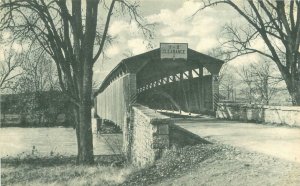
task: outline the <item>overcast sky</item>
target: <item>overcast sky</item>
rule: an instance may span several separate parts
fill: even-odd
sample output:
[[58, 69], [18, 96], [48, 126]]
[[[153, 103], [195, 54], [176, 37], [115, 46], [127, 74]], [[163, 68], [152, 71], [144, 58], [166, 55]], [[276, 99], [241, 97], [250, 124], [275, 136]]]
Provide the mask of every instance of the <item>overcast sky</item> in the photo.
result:
[[[188, 43], [188, 47], [202, 53], [207, 53], [213, 49], [213, 48], [220, 47], [219, 39], [223, 39], [220, 33], [224, 24], [231, 22], [242, 24], [243, 20], [234, 10], [229, 7], [223, 6], [216, 6], [207, 8], [197, 14], [192, 19], [192, 16], [201, 6], [200, 0], [140, 0], [140, 12], [147, 22], [156, 24], [154, 31], [154, 39], [150, 41], [153, 47], [152, 49], [147, 47], [149, 43], [137, 27], [134, 21], [130, 22], [128, 16], [121, 16], [113, 17], [110, 24], [109, 33], [114, 38], [112, 44], [107, 46], [105, 50], [105, 54], [108, 58], [100, 58], [94, 67], [94, 79], [97, 82], [101, 81], [121, 60], [131, 55], [136, 55], [159, 47], [160, 42], [164, 42], [177, 43], [175, 42]], [[250, 58], [248, 56], [239, 58], [235, 61], [243, 61], [248, 62], [249, 59], [256, 60], [257, 55]], [[5, 53], [2, 46], [0, 50], [0, 60], [3, 59]], [[15, 42], [14, 47], [16, 50], [20, 47]], [[2, 38], [5, 39], [6, 35], [2, 32]], [[102, 18], [98, 23], [103, 25]], [[101, 9], [99, 13], [103, 13]], [[259, 42], [256, 46], [260, 46]]]
[[[186, 0], [177, 1], [171, 0], [144, 0], [140, 2], [140, 11], [141, 13], [149, 23], [155, 23], [154, 38], [151, 43], [154, 47], [153, 49], [158, 48], [160, 42], [169, 42], [173, 43], [180, 42], [188, 43], [189, 47], [190, 48], [202, 53], [208, 53], [213, 48], [220, 46], [217, 38], [221, 38], [220, 33], [222, 27], [225, 23], [241, 21], [240, 16], [234, 11], [228, 7], [222, 6], [215, 6], [202, 11], [192, 18], [193, 13], [201, 6], [200, 1]], [[94, 68], [95, 80], [99, 81], [104, 78], [107, 73], [116, 65], [129, 54], [136, 55], [152, 49], [147, 48], [148, 42], [138, 30], [134, 22], [129, 23], [127, 19], [119, 17], [112, 20], [109, 30], [109, 34], [115, 37], [114, 42], [106, 49], [105, 53], [108, 58], [103, 60], [101, 59], [96, 63]]]

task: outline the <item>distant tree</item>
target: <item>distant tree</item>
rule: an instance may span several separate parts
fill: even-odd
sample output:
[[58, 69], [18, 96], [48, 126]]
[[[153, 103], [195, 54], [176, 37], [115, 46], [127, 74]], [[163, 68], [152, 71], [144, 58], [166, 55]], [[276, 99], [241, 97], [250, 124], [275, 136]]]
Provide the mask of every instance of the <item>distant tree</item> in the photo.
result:
[[[286, 1], [281, 0], [273, 1], [268, 0], [262, 1], [254, 1], [250, 0], [244, 1], [218, 0], [203, 0], [202, 5], [195, 14], [207, 7], [221, 4], [228, 5], [246, 20], [247, 25], [240, 24], [236, 26], [231, 24], [225, 26], [223, 36], [227, 36], [227, 39], [222, 46], [227, 48], [227, 53], [230, 60], [239, 56], [254, 53], [259, 54], [268, 58], [276, 64], [287, 86], [287, 88], [292, 99], [293, 105], [300, 105], [300, 47], [300, 1], [296, 0]], [[256, 41], [263, 41], [266, 49], [256, 47], [254, 43]]]
[[238, 77], [236, 71], [236, 69], [232, 66], [226, 63], [222, 66], [222, 67], [219, 74], [219, 80], [220, 98], [221, 100], [224, 99], [228, 101], [236, 101], [236, 90], [239, 85]]
[[[113, 0], [109, 1], [103, 0], [87, 0], [83, 5], [83, 1], [77, 0], [65, 1], [67, 0], [53, 0], [49, 1], [41, 0], [3, 0], [0, 6], [0, 11], [2, 15], [0, 23], [0, 31], [10, 31], [14, 36], [14, 40], [37, 42], [43, 50], [53, 59], [56, 65], [61, 89], [73, 104], [75, 116], [78, 151], [77, 159], [80, 164], [89, 164], [94, 162], [93, 149], [93, 143], [91, 127], [91, 109], [93, 66], [103, 51], [108, 33], [109, 24], [113, 13], [116, 15], [123, 15], [127, 12], [147, 36], [151, 36], [150, 30], [143, 26], [143, 19], [139, 15], [137, 11], [139, 3], [131, 3], [126, 0]], [[101, 15], [106, 14], [106, 18], [100, 18], [98, 11], [101, 7]]]
[[16, 79], [20, 77], [20, 76], [23, 72], [23, 70], [21, 67], [24, 61], [24, 57], [25, 57], [23, 53], [19, 53], [15, 52], [10, 46], [10, 49], [8, 51], [4, 51], [4, 60], [2, 61], [0, 61], [0, 89], [2, 93], [6, 90], [8, 91], [13, 89], [15, 85]]
[[274, 65], [273, 65], [268, 61], [266, 61], [261, 64], [257, 65], [251, 64], [250, 69], [254, 78], [255, 90], [258, 95], [260, 102], [264, 104], [269, 105], [270, 101], [278, 92], [282, 91], [283, 88], [278, 85], [283, 81], [283, 80], [281, 76], [275, 73], [278, 71], [274, 69]]
[[246, 99], [249, 104], [250, 102], [250, 104], [255, 102], [255, 83], [255, 78], [252, 72], [253, 71], [250, 71], [248, 66], [243, 66], [242, 68], [237, 70], [237, 74], [239, 75], [241, 79], [240, 78], [241, 83], [245, 85], [246, 88], [241, 88], [241, 92], [244, 94], [245, 98]]
[[249, 102], [250, 103], [254, 102], [262, 104], [269, 105], [270, 101], [273, 97], [275, 95], [279, 92], [283, 90], [283, 88], [279, 86], [280, 84], [283, 80], [281, 76], [277, 73], [276, 74], [277, 71], [272, 63], [268, 61], [252, 64], [247, 65], [249, 66], [243, 66], [243, 67], [239, 74], [241, 78], [242, 83], [246, 85], [246, 97], [248, 98]]
[[[55, 116], [60, 113], [58, 110], [50, 112], [50, 105], [54, 105], [51, 103], [53, 102], [57, 103], [55, 105], [56, 109], [59, 109], [60, 102], [55, 102], [51, 96], [52, 92], [60, 90], [59, 86], [57, 73], [55, 64], [52, 60], [47, 58], [47, 54], [41, 50], [35, 50], [31, 51], [27, 51], [27, 54], [21, 66], [23, 70], [22, 74], [15, 83], [14, 92], [18, 94], [19, 98], [18, 100], [21, 110], [15, 110], [15, 114], [20, 114], [25, 117], [26, 115], [36, 121], [36, 125], [40, 125], [46, 123], [51, 123], [55, 122]], [[27, 123], [32, 125], [34, 123]]]
[[35, 93], [44, 91], [55, 90], [60, 90], [57, 72], [55, 64], [50, 57], [50, 59], [49, 59], [46, 53], [41, 50], [38, 50], [34, 51], [28, 51], [28, 54], [29, 53], [21, 66], [23, 70], [23, 73], [16, 84], [15, 92], [20, 93], [30, 92]]

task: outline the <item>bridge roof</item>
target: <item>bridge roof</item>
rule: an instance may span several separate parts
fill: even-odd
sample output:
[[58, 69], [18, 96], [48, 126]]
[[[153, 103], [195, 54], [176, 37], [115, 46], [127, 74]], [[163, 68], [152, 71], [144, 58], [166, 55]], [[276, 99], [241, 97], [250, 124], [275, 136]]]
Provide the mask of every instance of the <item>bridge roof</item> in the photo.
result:
[[137, 84], [154, 80], [158, 78], [162, 78], [167, 76], [172, 75], [201, 67], [205, 67], [211, 74], [218, 74], [221, 68], [225, 61], [220, 60], [204, 54], [198, 52], [189, 48], [188, 47], [187, 54], [187, 60], [181, 59], [160, 59], [160, 48], [159, 48], [141, 54], [124, 59], [108, 74], [100, 86], [100, 87], [96, 93], [96, 95], [101, 92], [116, 78], [123, 73], [133, 73], [137, 75]]

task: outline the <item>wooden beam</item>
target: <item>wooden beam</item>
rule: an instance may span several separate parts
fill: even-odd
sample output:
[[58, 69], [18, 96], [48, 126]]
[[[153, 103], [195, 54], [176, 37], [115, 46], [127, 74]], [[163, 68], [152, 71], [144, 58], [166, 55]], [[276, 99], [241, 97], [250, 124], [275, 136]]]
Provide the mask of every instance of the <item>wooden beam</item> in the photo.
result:
[[167, 76], [166, 79], [166, 83], [169, 83], [170, 81], [170, 76]]
[[199, 72], [197, 72], [197, 69], [193, 69], [193, 72], [196, 73], [196, 74], [199, 78]]
[[183, 73], [180, 73], [179, 81], [180, 80], [181, 82], [184, 78], [183, 77]]
[[186, 78], [187, 80], [189, 76], [188, 71], [184, 71], [186, 72], [183, 72], [183, 78], [185, 79]]
[[203, 66], [202, 66], [200, 67], [199, 68], [199, 77], [201, 77], [202, 79], [203, 75]]
[[193, 77], [192, 70], [189, 70], [188, 73], [188, 79], [192, 79]]

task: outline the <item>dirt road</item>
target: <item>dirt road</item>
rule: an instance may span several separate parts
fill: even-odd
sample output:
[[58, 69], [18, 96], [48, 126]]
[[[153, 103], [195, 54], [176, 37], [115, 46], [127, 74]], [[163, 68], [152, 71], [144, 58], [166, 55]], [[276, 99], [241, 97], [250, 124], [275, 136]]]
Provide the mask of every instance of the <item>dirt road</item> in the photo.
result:
[[232, 121], [225, 121], [214, 119], [176, 119], [175, 123], [180, 126], [202, 137], [206, 138], [210, 138], [218, 141], [222, 143], [234, 146], [243, 148], [249, 151], [262, 153], [289, 161], [300, 163], [300, 128], [293, 128], [281, 126], [274, 126], [258, 124], [248, 123], [244, 123]]

